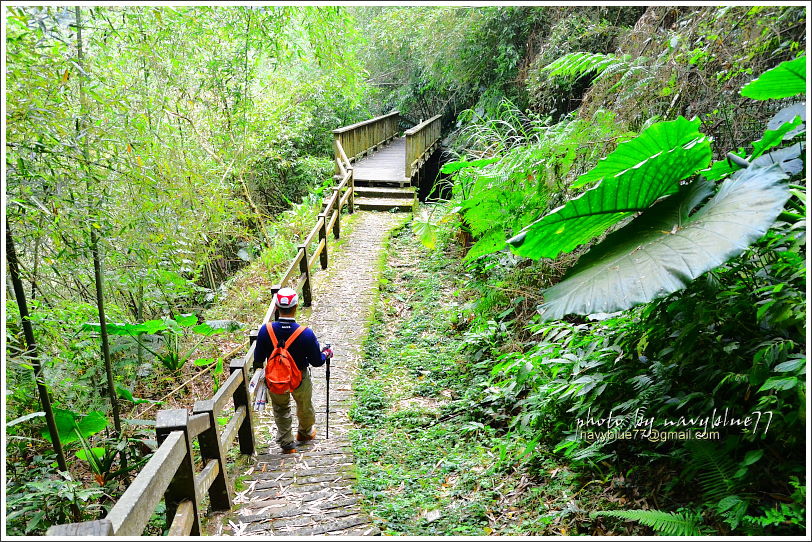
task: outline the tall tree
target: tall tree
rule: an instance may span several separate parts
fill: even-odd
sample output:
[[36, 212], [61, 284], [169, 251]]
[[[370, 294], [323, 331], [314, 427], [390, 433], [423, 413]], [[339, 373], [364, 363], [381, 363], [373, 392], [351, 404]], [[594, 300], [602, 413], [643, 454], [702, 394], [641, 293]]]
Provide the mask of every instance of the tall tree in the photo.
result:
[[[104, 276], [102, 270], [102, 260], [99, 247], [99, 239], [97, 231], [101, 206], [105, 198], [101, 197], [95, 203], [91, 202], [89, 208], [95, 210], [94, 215], [89, 222], [90, 240], [90, 246], [93, 262], [97, 307], [101, 330], [102, 352], [107, 380], [107, 392], [110, 399], [116, 436], [121, 436], [121, 427], [119, 403], [115, 388], [114, 379], [110, 355], [109, 341], [106, 325], [106, 319], [104, 303]], [[97, 188], [90, 162], [88, 136], [85, 125], [86, 107], [86, 98], [84, 90], [84, 81], [86, 76], [82, 34], [81, 9], [78, 5], [75, 9], [75, 23], [77, 31], [77, 65], [79, 72], [79, 116], [76, 124], [77, 136], [82, 142], [82, 170], [86, 178], [87, 193], [88, 199], [93, 199]], [[126, 455], [122, 452], [122, 464], [126, 469]]]

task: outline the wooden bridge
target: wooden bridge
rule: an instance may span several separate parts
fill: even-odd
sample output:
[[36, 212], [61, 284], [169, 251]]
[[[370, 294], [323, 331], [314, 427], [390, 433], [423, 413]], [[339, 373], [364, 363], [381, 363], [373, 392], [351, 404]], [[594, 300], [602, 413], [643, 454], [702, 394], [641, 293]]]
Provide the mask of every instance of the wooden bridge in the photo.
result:
[[[166, 509], [166, 531], [170, 536], [203, 535], [201, 518], [206, 511], [227, 512], [238, 502], [227, 460], [235, 439], [241, 454], [256, 457], [255, 469], [262, 471], [252, 487], [275, 491], [265, 514], [242, 516], [252, 529], [235, 529], [234, 534], [277, 534], [300, 535], [331, 534], [380, 534], [369, 518], [361, 512], [345, 472], [351, 457], [345, 430], [337, 426], [338, 438], [332, 437], [326, 447], [322, 440], [299, 457], [258, 454], [270, 445], [257, 430], [262, 421], [253, 408], [253, 398], [247, 387], [253, 371], [263, 369], [254, 362], [254, 330], [245, 356], [229, 362], [230, 375], [211, 399], [198, 401], [191, 408], [159, 411], [156, 420], [157, 450], [103, 520], [52, 526], [47, 536], [141, 536], [163, 499]], [[352, 214], [356, 210], [411, 210], [416, 202], [416, 189], [424, 180], [423, 167], [440, 144], [440, 119], [438, 115], [405, 131], [403, 137], [398, 135], [399, 113], [393, 113], [335, 130], [336, 183], [313, 228], [298, 248], [297, 254], [273, 290], [289, 285], [301, 292], [304, 307], [313, 305], [313, 287], [311, 273], [317, 261], [322, 269], [328, 268], [328, 232], [336, 239], [340, 238], [342, 210]], [[352, 375], [344, 367], [338, 374], [342, 387], [334, 397], [340, 401], [337, 413], [346, 415]], [[344, 273], [357, 274], [355, 263], [367, 252], [366, 241], [360, 240], [356, 251], [347, 256], [354, 264]], [[392, 224], [370, 220], [365, 227], [378, 242], [383, 236], [382, 229]], [[262, 324], [279, 317], [273, 301], [264, 314]], [[343, 485], [327, 497], [323, 496], [341, 477]], [[314, 498], [324, 501], [318, 509], [305, 505]], [[305, 494], [296, 491], [297, 479], [305, 481]], [[344, 339], [360, 343], [361, 336]], [[390, 218], [388, 213], [368, 213]], [[335, 311], [346, 311], [346, 307], [335, 307]], [[222, 418], [229, 420], [221, 427]]]
[[441, 131], [441, 117], [437, 115], [407, 130], [400, 137], [399, 128], [404, 121], [396, 111], [391, 113], [333, 131], [337, 177], [346, 173], [345, 164], [353, 170], [358, 208], [362, 210], [383, 210], [412, 211], [416, 198], [416, 191], [434, 179], [428, 179], [424, 167], [439, 147]]

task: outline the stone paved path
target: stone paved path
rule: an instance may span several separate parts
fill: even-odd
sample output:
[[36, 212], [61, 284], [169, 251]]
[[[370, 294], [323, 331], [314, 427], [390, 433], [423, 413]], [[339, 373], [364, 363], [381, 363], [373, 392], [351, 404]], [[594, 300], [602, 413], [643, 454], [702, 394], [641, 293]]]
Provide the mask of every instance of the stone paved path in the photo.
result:
[[282, 455], [275, 441], [276, 432], [270, 406], [257, 419], [258, 455], [244, 482], [246, 489], [235, 496], [235, 506], [219, 535], [272, 535], [283, 536], [344, 535], [378, 535], [380, 531], [360, 509], [358, 496], [353, 489], [354, 480], [353, 461], [348, 435], [351, 424], [348, 414], [352, 393], [351, 389], [367, 323], [377, 292], [378, 263], [385, 239], [391, 229], [405, 220], [407, 215], [376, 212], [361, 212], [344, 247], [330, 260], [328, 269], [313, 275], [313, 305], [296, 318], [313, 329], [321, 343], [332, 343], [335, 355], [331, 365], [329, 438], [325, 440], [325, 368], [311, 368], [314, 385], [313, 402], [317, 412], [317, 438], [310, 443], [298, 446], [298, 454]]

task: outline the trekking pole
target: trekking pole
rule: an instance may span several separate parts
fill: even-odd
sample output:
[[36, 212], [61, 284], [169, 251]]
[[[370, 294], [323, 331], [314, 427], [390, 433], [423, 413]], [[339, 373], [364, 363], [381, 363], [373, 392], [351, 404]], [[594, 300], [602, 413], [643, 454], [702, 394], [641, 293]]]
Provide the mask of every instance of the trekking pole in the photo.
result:
[[[329, 385], [330, 379], [330, 366], [331, 356], [326, 358], [326, 424], [325, 439], [329, 438], [329, 407], [330, 389]], [[325, 347], [329, 349], [332, 346], [328, 343]]]

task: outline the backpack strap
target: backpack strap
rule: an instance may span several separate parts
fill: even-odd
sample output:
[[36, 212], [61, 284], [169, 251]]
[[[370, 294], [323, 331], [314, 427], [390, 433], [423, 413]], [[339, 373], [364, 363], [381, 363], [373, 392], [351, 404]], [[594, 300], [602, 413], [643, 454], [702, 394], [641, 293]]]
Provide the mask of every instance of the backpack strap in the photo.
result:
[[270, 322], [267, 322], [265, 325], [272, 343], [273, 348], [276, 349], [278, 344], [278, 340], [275, 334], [272, 326]]
[[[285, 348], [289, 347], [307, 327], [300, 325], [291, 335], [285, 342], [283, 346]], [[272, 342], [273, 348], [276, 349], [278, 345], [278, 340], [276, 336], [272, 326], [270, 322], [265, 324]]]
[[299, 336], [307, 327], [306, 326], [302, 326], [300, 325], [292, 334], [287, 340], [285, 344], [285, 348], [289, 347]]

